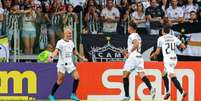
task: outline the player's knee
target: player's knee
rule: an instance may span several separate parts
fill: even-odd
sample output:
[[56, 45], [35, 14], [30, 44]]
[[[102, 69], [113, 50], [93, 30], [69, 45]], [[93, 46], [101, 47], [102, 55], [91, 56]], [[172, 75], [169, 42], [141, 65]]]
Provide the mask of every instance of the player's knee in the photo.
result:
[[129, 72], [125, 71], [123, 73], [123, 78], [128, 78], [129, 76]]
[[74, 79], [75, 80], [79, 80], [79, 76], [75, 76]]
[[169, 76], [171, 78], [175, 77], [175, 74], [174, 73], [170, 73]]
[[64, 79], [63, 78], [59, 78], [57, 81], [57, 84], [60, 85], [64, 82]]
[[141, 71], [143, 72], [140, 72], [138, 73], [141, 78], [143, 78], [145, 76], [145, 72]]

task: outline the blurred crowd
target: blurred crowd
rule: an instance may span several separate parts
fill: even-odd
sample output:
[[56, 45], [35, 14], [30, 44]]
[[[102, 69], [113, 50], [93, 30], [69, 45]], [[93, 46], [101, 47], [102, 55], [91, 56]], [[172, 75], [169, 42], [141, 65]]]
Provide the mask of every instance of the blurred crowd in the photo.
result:
[[[36, 51], [35, 47], [40, 51], [45, 49], [50, 43], [54, 48], [56, 41], [62, 37], [63, 28], [70, 26], [73, 28], [78, 27], [73, 31], [77, 34], [83, 33], [84, 34], [127, 34], [127, 25], [129, 21], [137, 22], [138, 32], [140, 33], [154, 35], [159, 35], [159, 31], [162, 27], [164, 18], [168, 19], [170, 25], [174, 25], [182, 23], [196, 23], [201, 21], [201, 9], [200, 11], [201, 0], [193, 1], [195, 0], [1, 0], [0, 7], [0, 28], [1, 30], [0, 35], [7, 35], [9, 40], [10, 50], [17, 49], [19, 52], [21, 49], [24, 54], [32, 54]], [[23, 46], [23, 49], [20, 47]]]

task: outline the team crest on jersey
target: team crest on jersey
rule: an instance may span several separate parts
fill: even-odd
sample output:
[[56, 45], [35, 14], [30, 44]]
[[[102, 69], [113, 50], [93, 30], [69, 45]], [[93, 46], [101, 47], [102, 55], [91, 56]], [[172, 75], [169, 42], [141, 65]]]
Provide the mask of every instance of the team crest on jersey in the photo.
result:
[[125, 48], [118, 48], [114, 46], [110, 43], [111, 38], [110, 37], [106, 37], [107, 41], [108, 41], [107, 44], [102, 47], [91, 47], [91, 51], [88, 53], [91, 55], [92, 59], [92, 61], [120, 61], [124, 60], [122, 52]]

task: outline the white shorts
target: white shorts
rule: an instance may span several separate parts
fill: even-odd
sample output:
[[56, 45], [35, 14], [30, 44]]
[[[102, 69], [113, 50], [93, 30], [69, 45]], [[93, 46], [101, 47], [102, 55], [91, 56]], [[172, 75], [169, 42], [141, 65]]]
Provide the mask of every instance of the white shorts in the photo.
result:
[[126, 59], [123, 69], [123, 71], [127, 71], [132, 72], [133, 71], [140, 72], [144, 71], [144, 61], [141, 55], [141, 54], [134, 55], [132, 54], [127, 58], [129, 59]]
[[62, 63], [58, 63], [57, 66], [57, 72], [61, 72], [61, 73], [65, 74], [66, 70], [70, 75], [75, 69], [76, 71], [76, 68], [73, 62], [71, 63], [64, 64]]
[[173, 62], [168, 62], [164, 63], [164, 68], [165, 66], [164, 71], [167, 72], [169, 74], [170, 73], [174, 73], [175, 67], [177, 63], [177, 61]]

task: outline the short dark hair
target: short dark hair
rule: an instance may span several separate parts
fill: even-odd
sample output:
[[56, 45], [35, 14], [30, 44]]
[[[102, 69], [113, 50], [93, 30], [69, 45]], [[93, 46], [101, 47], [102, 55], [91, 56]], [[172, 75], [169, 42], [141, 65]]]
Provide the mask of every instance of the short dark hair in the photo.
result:
[[137, 24], [135, 22], [131, 21], [130, 21], [128, 25], [134, 29], [137, 29]]
[[171, 28], [171, 26], [167, 24], [163, 25], [163, 27], [164, 33], [168, 34], [170, 32]]

